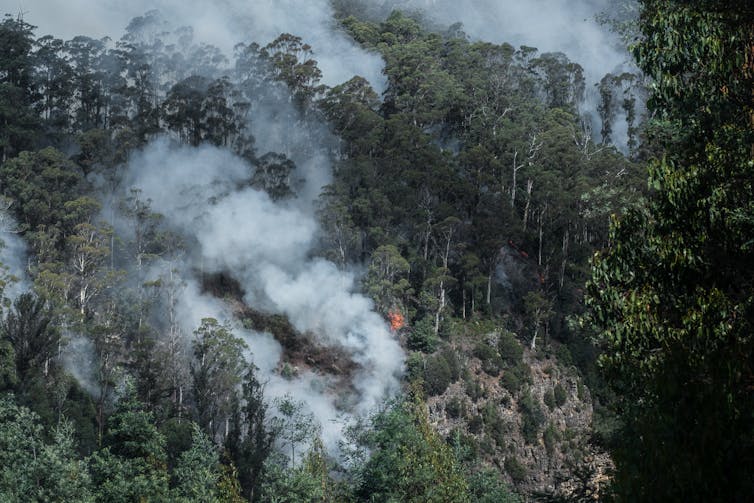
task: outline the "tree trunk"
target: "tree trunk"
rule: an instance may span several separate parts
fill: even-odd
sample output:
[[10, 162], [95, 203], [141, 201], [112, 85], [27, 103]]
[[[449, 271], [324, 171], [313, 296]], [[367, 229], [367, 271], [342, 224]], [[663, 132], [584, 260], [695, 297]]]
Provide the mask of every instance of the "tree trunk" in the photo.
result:
[[523, 220], [523, 227], [524, 233], [527, 229], [529, 212], [530, 212], [531, 197], [533, 186], [533, 180], [528, 178], [527, 183], [527, 199], [524, 211]]
[[439, 329], [440, 325], [441, 314], [445, 307], [445, 303], [446, 293], [444, 287], [444, 282], [440, 282], [440, 300], [438, 308], [435, 314], [435, 319], [434, 332], [436, 337], [439, 333]]
[[532, 351], [536, 349], [536, 341], [538, 333], [539, 323], [537, 322], [535, 326], [533, 337], [530, 346], [530, 348]]
[[562, 250], [562, 255], [560, 275], [559, 282], [559, 288], [562, 289], [564, 284], [565, 269], [567, 263], [568, 249], [569, 241], [570, 237], [568, 228], [567, 227], [563, 235]]
[[487, 286], [486, 295], [486, 304], [489, 306], [491, 303], [491, 288], [493, 271], [488, 276]]
[[517, 161], [518, 151], [515, 151], [514, 154], [512, 172], [511, 202], [510, 202], [511, 208], [515, 208], [515, 201], [517, 189], [517, 171], [522, 167], [517, 165]]
[[543, 231], [544, 217], [546, 213], [547, 209], [547, 203], [542, 209], [540, 209], [538, 216], [538, 264], [541, 268], [542, 264], [543, 242]]

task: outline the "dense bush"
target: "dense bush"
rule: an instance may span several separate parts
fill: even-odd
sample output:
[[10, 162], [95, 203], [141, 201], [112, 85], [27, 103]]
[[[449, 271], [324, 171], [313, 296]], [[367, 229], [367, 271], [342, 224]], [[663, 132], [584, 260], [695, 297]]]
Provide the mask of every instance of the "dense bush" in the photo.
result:
[[565, 389], [559, 382], [554, 389], [554, 399], [555, 403], [558, 407], [562, 407], [566, 403], [567, 399], [567, 393]]
[[432, 320], [428, 317], [424, 317], [415, 323], [408, 334], [406, 343], [409, 349], [426, 353], [431, 353], [437, 346], [438, 340], [435, 334]]
[[553, 454], [556, 443], [559, 441], [560, 437], [558, 430], [555, 428], [554, 424], [550, 423], [544, 431], [543, 434], [543, 440], [547, 451], [549, 455]]
[[485, 343], [480, 343], [474, 348], [473, 355], [480, 360], [482, 370], [489, 375], [493, 376], [498, 376], [503, 365], [503, 361], [495, 348]]
[[530, 444], [535, 444], [541, 427], [545, 420], [545, 416], [540, 405], [534, 397], [529, 392], [525, 392], [521, 397], [518, 403], [518, 408], [522, 418], [521, 430], [525, 441]]
[[455, 397], [446, 403], [445, 410], [446, 414], [449, 418], [456, 419], [464, 416], [466, 412], [465, 404], [463, 400], [457, 397]]
[[520, 362], [519, 364], [512, 368], [504, 370], [500, 381], [501, 385], [513, 395], [517, 395], [525, 384], [531, 383], [531, 368], [523, 362]]
[[482, 413], [485, 431], [496, 443], [498, 447], [503, 447], [505, 444], [505, 439], [509, 432], [508, 426], [503, 418], [500, 416], [498, 408], [493, 402], [489, 401], [485, 406]]
[[513, 455], [508, 455], [504, 463], [504, 467], [506, 471], [511, 477], [515, 482], [522, 482], [526, 477], [527, 471], [524, 465]]
[[454, 373], [451, 365], [442, 353], [428, 358], [426, 362], [426, 366], [424, 372], [424, 383], [425, 391], [428, 396], [434, 396], [441, 395], [453, 381], [453, 377]]
[[556, 405], [555, 401], [555, 397], [554, 393], [552, 389], [549, 389], [544, 393], [543, 397], [543, 401], [551, 411], [552, 410], [554, 409]]
[[499, 354], [502, 360], [507, 366], [512, 367], [517, 365], [522, 361], [523, 353], [523, 348], [521, 345], [512, 333], [506, 331], [502, 333], [498, 341], [498, 348]]

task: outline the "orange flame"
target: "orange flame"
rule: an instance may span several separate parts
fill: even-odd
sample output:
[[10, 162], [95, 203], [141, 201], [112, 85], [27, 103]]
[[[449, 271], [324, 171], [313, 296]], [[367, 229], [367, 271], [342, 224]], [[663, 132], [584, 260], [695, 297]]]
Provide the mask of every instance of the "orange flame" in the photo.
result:
[[391, 311], [388, 313], [388, 317], [390, 324], [392, 331], [397, 331], [405, 326], [405, 318], [400, 312], [396, 311]]

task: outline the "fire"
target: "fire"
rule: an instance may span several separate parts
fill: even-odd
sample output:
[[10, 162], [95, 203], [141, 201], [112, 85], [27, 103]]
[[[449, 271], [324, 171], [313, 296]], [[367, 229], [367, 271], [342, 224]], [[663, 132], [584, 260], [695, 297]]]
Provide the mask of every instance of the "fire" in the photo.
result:
[[397, 331], [405, 326], [405, 319], [403, 315], [398, 311], [391, 311], [388, 313], [388, 317], [390, 324], [392, 331]]

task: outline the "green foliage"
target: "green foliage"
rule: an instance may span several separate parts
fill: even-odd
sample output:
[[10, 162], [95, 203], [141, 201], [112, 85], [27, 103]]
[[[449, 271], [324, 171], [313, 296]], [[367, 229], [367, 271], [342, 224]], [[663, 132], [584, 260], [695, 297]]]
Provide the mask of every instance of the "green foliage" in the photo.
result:
[[526, 383], [527, 385], [531, 380], [531, 369], [526, 363], [521, 362], [512, 368], [505, 369], [500, 379], [501, 385], [513, 395], [517, 395]]
[[453, 419], [457, 419], [465, 416], [466, 412], [465, 403], [461, 398], [455, 397], [448, 401], [445, 407], [445, 411], [448, 417]]
[[492, 470], [484, 469], [472, 474], [469, 478], [469, 486], [471, 490], [471, 501], [474, 503], [518, 503], [521, 499], [509, 490], [508, 486], [503, 481], [498, 473]]
[[475, 402], [483, 398], [486, 398], [487, 394], [482, 383], [475, 379], [470, 376], [465, 378], [465, 390], [467, 395]]
[[562, 407], [566, 403], [567, 399], [567, 393], [565, 389], [561, 383], [557, 383], [554, 388], [554, 399], [555, 403], [558, 407]]
[[16, 203], [13, 207], [15, 216], [22, 229], [32, 231], [36, 234], [43, 232], [49, 234], [60, 233], [68, 215], [64, 204], [77, 198], [76, 192], [82, 178], [78, 167], [70, 162], [63, 153], [50, 147], [36, 152], [22, 152], [19, 156], [0, 165], [0, 177], [3, 181], [2, 191], [4, 196], [11, 198]]
[[11, 343], [6, 340], [0, 340], [0, 390], [6, 391], [14, 388], [18, 382], [17, 370], [16, 369], [15, 352]]
[[176, 501], [193, 502], [197, 501], [208, 502], [217, 502], [221, 501], [218, 495], [218, 485], [222, 474], [219, 461], [219, 456], [215, 446], [198, 425], [194, 424], [193, 426], [191, 447], [182, 453], [173, 472], [173, 477], [175, 481], [175, 489], [171, 492]]
[[546, 406], [552, 411], [555, 407], [555, 398], [554, 393], [552, 389], [547, 389], [549, 390], [546, 390], [543, 396], [543, 401]]
[[625, 501], [743, 499], [752, 492], [752, 420], [754, 408], [751, 391], [752, 355], [752, 307], [754, 303], [751, 242], [754, 231], [751, 201], [754, 179], [752, 175], [752, 111], [754, 107], [751, 38], [752, 10], [748, 2], [645, 0], [639, 24], [642, 35], [634, 50], [639, 66], [654, 79], [650, 108], [658, 119], [654, 129], [665, 152], [661, 160], [651, 162], [649, 184], [655, 193], [647, 202], [612, 222], [609, 248], [594, 258], [593, 278], [588, 287], [589, 322], [595, 326], [604, 349], [601, 364], [619, 397], [622, 427], [616, 439], [616, 491]]
[[[397, 248], [392, 245], [384, 245], [377, 248], [372, 254], [370, 265], [364, 281], [365, 290], [374, 301], [379, 311], [385, 313], [396, 309], [404, 304], [408, 295], [412, 293], [410, 287], [407, 276], [410, 269], [408, 261], [403, 258]], [[417, 347], [411, 349], [423, 349]]]
[[452, 381], [452, 371], [448, 362], [444, 357], [439, 355], [427, 358], [424, 379], [425, 390], [429, 396], [435, 396], [443, 394]]
[[507, 367], [514, 367], [522, 361], [523, 353], [523, 348], [514, 335], [507, 331], [503, 331], [498, 340], [497, 348], [501, 358]]
[[108, 421], [108, 430], [103, 440], [103, 448], [93, 454], [89, 461], [90, 471], [97, 501], [106, 502], [110, 501], [123, 502], [144, 499], [163, 501], [167, 499], [169, 477], [166, 467], [165, 439], [159, 432], [153, 422], [153, 415], [144, 409], [144, 404], [138, 401], [133, 385], [129, 383], [122, 398], [118, 401], [115, 411]]
[[0, 135], [0, 162], [17, 155], [20, 151], [30, 149], [36, 141], [40, 126], [39, 118], [32, 109], [34, 91], [33, 84], [33, 63], [32, 48], [34, 43], [32, 26], [24, 21], [20, 15], [16, 19], [7, 14], [0, 25], [0, 121], [3, 125]]
[[506, 438], [510, 431], [510, 427], [500, 415], [497, 405], [491, 401], [488, 401], [482, 410], [482, 417], [484, 424], [484, 430], [496, 443], [499, 448], [503, 448], [506, 444]]
[[191, 370], [193, 377], [197, 411], [200, 425], [214, 438], [220, 434], [220, 428], [224, 420], [228, 421], [239, 401], [238, 393], [247, 365], [244, 355], [247, 346], [243, 340], [234, 336], [229, 324], [222, 325], [215, 319], [205, 318], [195, 332], [194, 355], [195, 360]]
[[17, 406], [11, 397], [1, 397], [0, 402], [0, 481], [0, 497], [3, 501], [14, 502], [93, 502], [87, 466], [79, 459], [74, 446], [72, 429], [68, 423], [62, 423], [53, 433], [51, 442], [47, 443], [38, 417], [26, 408]]
[[53, 357], [58, 349], [60, 338], [59, 330], [54, 324], [51, 310], [44, 299], [35, 297], [32, 293], [25, 293], [18, 297], [4, 319], [0, 321], [0, 335], [12, 345], [13, 353], [15, 360], [15, 370], [22, 384], [33, 375], [39, 372]]
[[545, 429], [543, 433], [543, 441], [548, 454], [551, 455], [553, 454], [556, 444], [560, 439], [560, 435], [554, 424], [550, 423]]
[[407, 344], [408, 348], [417, 351], [421, 351], [427, 353], [433, 352], [439, 343], [437, 336], [434, 331], [434, 323], [431, 318], [425, 316], [413, 324], [407, 337]]
[[438, 436], [429, 424], [425, 405], [417, 398], [396, 403], [372, 419], [371, 428], [363, 432], [360, 439], [365, 448], [371, 450], [371, 457], [361, 468], [356, 494], [361, 499], [375, 501], [436, 502], [470, 502], [467, 482], [462, 475], [451, 450]]
[[525, 441], [531, 445], [537, 442], [540, 430], [545, 421], [545, 416], [537, 399], [532, 396], [530, 392], [527, 391], [519, 398], [518, 405], [519, 412], [521, 413], [521, 431]]
[[273, 429], [275, 435], [283, 445], [284, 449], [290, 449], [290, 453], [289, 461], [291, 466], [296, 466], [296, 449], [313, 442], [314, 437], [318, 437], [320, 425], [316, 423], [315, 419], [312, 413], [305, 411], [305, 403], [295, 401], [291, 396], [287, 395], [275, 400], [274, 404], [277, 412]]
[[[397, 12], [378, 22], [364, 21], [374, 5], [348, 6], [340, 0], [336, 8], [362, 17], [343, 19], [343, 26], [357, 41], [384, 58], [387, 87], [382, 97], [360, 76], [332, 88], [322, 85], [314, 48], [294, 34], [283, 34], [266, 46], [240, 45], [230, 63], [217, 48], [196, 43], [187, 31], [170, 32], [156, 11], [135, 19], [116, 43], [80, 36], [68, 41], [35, 36], [23, 19], [7, 17], [0, 27], [0, 186], [3, 206], [31, 245], [27, 269], [36, 290], [47, 300], [11, 308], [0, 344], [0, 388], [15, 390], [18, 402], [35, 410], [48, 439], [62, 416], [71, 418], [81, 453], [90, 454], [100, 439], [104, 446], [88, 458], [95, 500], [239, 500], [241, 491], [247, 500], [338, 501], [349, 499], [326, 474], [332, 468], [319, 446], [299, 453], [315, 434], [295, 404], [270, 415], [263, 399], [263, 386], [245, 360], [246, 347], [225, 324], [205, 319], [188, 349], [181, 346], [175, 299], [185, 285], [177, 273], [187, 248], [135, 189], [120, 202], [103, 197], [120, 190], [134, 152], [160, 133], [189, 146], [206, 142], [233, 150], [250, 164], [245, 184], [267, 192], [274, 201], [295, 197], [301, 173], [290, 152], [258, 152], [249, 129], [264, 130], [255, 111], [280, 101], [286, 120], [325, 121], [337, 141], [320, 141], [320, 128], [312, 128], [305, 150], [333, 157], [333, 179], [319, 200], [321, 254], [345, 268], [354, 262], [366, 265], [363, 288], [381, 314], [401, 313], [411, 324], [395, 334], [414, 352], [406, 363], [410, 382], [423, 381], [428, 395], [441, 394], [462, 376], [465, 336], [499, 333], [503, 325], [566, 338], [560, 319], [581, 309], [580, 291], [592, 251], [607, 242], [607, 216], [626, 207], [632, 196], [633, 166], [608, 146], [594, 146], [575, 109], [585, 86], [579, 65], [559, 53], [539, 54], [536, 49], [469, 41], [458, 25], [438, 34], [416, 18]], [[473, 467], [474, 495], [469, 495], [454, 463], [414, 404], [403, 408], [404, 417], [379, 446], [396, 455], [382, 457], [374, 500], [467, 501], [508, 500], [503, 485]], [[474, 355], [515, 397], [531, 379], [517, 338], [503, 329], [498, 342], [475, 347]], [[92, 343], [95, 398], [89, 398], [63, 371], [57, 358], [57, 328], [64, 326]], [[253, 329], [271, 332], [288, 352], [304, 356], [307, 342], [285, 316], [257, 313], [252, 306], [244, 313]], [[503, 444], [506, 427], [493, 403], [469, 421], [490, 453]], [[201, 267], [202, 286], [210, 294], [239, 301], [244, 294], [231, 269], [215, 275]], [[98, 221], [104, 201], [125, 217], [113, 229]], [[129, 391], [112, 412], [120, 381], [127, 372], [135, 377], [136, 396]], [[466, 392], [475, 403], [488, 397], [482, 381], [465, 378]], [[592, 364], [594, 349], [576, 333], [585, 350], [573, 355], [582, 368]], [[157, 281], [147, 275], [159, 258], [172, 265]], [[274, 455], [275, 445], [289, 451], [295, 466]], [[212, 442], [225, 448], [224, 465], [218, 466]], [[449, 415], [465, 416], [463, 405], [447, 407]], [[195, 420], [210, 439], [189, 430]], [[119, 267], [131, 271], [122, 283]]]
[[329, 476], [327, 460], [321, 442], [317, 439], [305, 456], [303, 462], [299, 465], [286, 469], [278, 462], [271, 460], [268, 464], [265, 477], [261, 489], [261, 501], [278, 503], [319, 502], [337, 501], [335, 483]]
[[525, 480], [527, 474], [527, 470], [525, 466], [513, 455], [508, 455], [504, 462], [504, 467], [507, 474], [512, 478], [514, 482], [519, 483]]
[[482, 370], [489, 375], [494, 377], [498, 376], [503, 365], [503, 361], [496, 349], [496, 348], [486, 343], [480, 343], [474, 348], [473, 355], [481, 361]]

